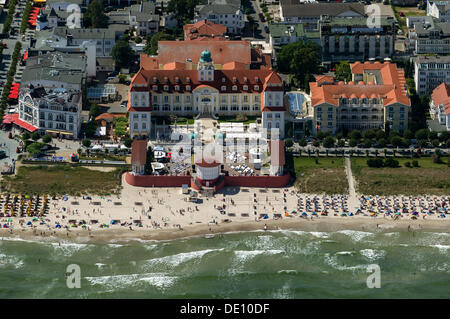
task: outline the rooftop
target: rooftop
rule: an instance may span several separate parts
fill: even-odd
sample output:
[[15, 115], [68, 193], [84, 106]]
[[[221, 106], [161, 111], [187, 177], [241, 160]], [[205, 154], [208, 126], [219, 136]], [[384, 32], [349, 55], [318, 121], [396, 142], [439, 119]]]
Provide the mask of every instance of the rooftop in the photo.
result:
[[355, 13], [361, 16], [365, 16], [365, 9], [363, 4], [359, 3], [299, 3], [298, 1], [290, 0], [281, 0], [280, 2], [282, 9], [284, 17], [320, 17], [321, 15], [336, 16], [354, 15]]

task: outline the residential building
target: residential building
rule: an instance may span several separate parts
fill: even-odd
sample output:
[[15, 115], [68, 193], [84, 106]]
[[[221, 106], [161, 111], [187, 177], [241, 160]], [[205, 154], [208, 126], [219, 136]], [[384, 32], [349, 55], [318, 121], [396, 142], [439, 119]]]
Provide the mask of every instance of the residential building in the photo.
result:
[[227, 29], [224, 25], [214, 23], [210, 21], [206, 20], [202, 20], [192, 24], [187, 24], [183, 26], [184, 34], [184, 40], [210, 39], [217, 38], [223, 40]]
[[414, 23], [414, 29], [410, 31], [408, 35], [410, 43], [409, 45], [413, 50], [415, 54], [450, 54], [450, 22], [440, 22], [435, 18], [429, 17], [425, 17], [423, 21]]
[[439, 56], [418, 56], [415, 60], [414, 64], [415, 68], [414, 78], [415, 82], [416, 92], [420, 95], [427, 95], [432, 93], [434, 89], [442, 83], [450, 84], [450, 56]]
[[278, 23], [274, 24], [269, 24], [269, 41], [270, 45], [274, 50], [278, 49], [283, 45], [294, 43], [298, 41], [311, 41], [321, 45], [320, 36], [319, 31], [305, 30], [303, 24], [297, 24]]
[[140, 4], [132, 5], [129, 9], [129, 16], [130, 26], [134, 27], [136, 31], [138, 36], [146, 36], [155, 33], [159, 32], [160, 22], [160, 16], [157, 12], [154, 2], [148, 1], [141, 1]]
[[214, 23], [219, 24], [226, 26], [228, 33], [233, 34], [240, 34], [245, 26], [245, 15], [242, 9], [241, 2], [240, 0], [210, 0], [207, 4], [203, 5], [197, 5], [195, 9], [195, 13], [194, 22], [198, 22], [205, 19]]
[[319, 22], [319, 27], [323, 58], [323, 62], [344, 61], [359, 61], [374, 58], [380, 59], [390, 57], [394, 54], [395, 34], [395, 22], [393, 18], [389, 17], [379, 17], [379, 26], [370, 28], [367, 24], [367, 18], [357, 17], [346, 18], [336, 17], [322, 16]]
[[109, 57], [117, 39], [119, 36], [115, 31], [108, 28], [96, 28], [88, 29], [82, 28], [84, 29], [67, 29], [67, 36], [68, 46], [81, 46], [83, 42], [90, 41], [94, 41], [96, 44], [96, 53], [97, 57]]
[[132, 168], [132, 173], [136, 175], [143, 175], [145, 174], [145, 170], [147, 151], [147, 145], [148, 143], [146, 139], [134, 139], [132, 143], [132, 156], [131, 160]]
[[317, 29], [317, 24], [323, 14], [332, 17], [365, 17], [366, 15], [364, 5], [360, 3], [306, 3], [295, 0], [280, 0], [279, 6], [280, 10], [280, 18], [282, 22], [289, 23], [304, 23], [306, 28]]
[[438, 120], [439, 124], [444, 125], [449, 132], [450, 128], [450, 86], [443, 82], [442, 84], [435, 88], [431, 96], [430, 107], [430, 115], [432, 119]]
[[334, 134], [339, 131], [356, 129], [361, 130], [377, 128], [384, 129], [386, 123], [390, 125], [390, 129], [396, 131], [405, 131], [408, 126], [408, 113], [410, 109], [411, 103], [407, 94], [406, 83], [403, 70], [398, 69], [396, 65], [388, 62], [383, 63], [377, 62], [351, 63], [352, 81], [346, 83], [342, 81], [337, 82], [332, 76], [316, 76], [316, 82], [310, 82], [311, 96], [311, 104], [314, 109], [313, 126], [316, 133], [320, 130], [330, 132]]
[[[246, 115], [261, 116], [263, 125], [270, 133], [272, 129], [279, 130], [279, 135], [283, 139], [284, 133], [285, 110], [283, 84], [281, 77], [269, 67], [262, 66], [256, 69], [250, 68], [250, 55], [245, 63], [224, 60], [226, 54], [220, 57], [221, 61], [215, 61], [214, 54], [205, 48], [200, 54], [199, 58], [194, 55], [195, 49], [188, 53], [183, 45], [185, 56], [181, 61], [186, 61], [186, 56], [190, 56], [193, 62], [173, 62], [164, 64], [162, 68], [155, 68], [154, 57], [147, 57], [141, 54], [141, 68], [131, 81], [128, 106], [130, 123], [130, 136], [150, 135], [150, 116], [165, 116], [173, 114], [183, 116], [209, 116], [207, 117]], [[220, 44], [215, 48], [214, 52], [229, 50], [225, 45], [232, 45], [233, 41], [224, 41], [225, 48]], [[160, 55], [159, 59], [168, 58]], [[187, 41], [193, 43], [202, 41]]]
[[46, 134], [58, 135], [64, 137], [74, 139], [78, 138], [81, 122], [82, 96], [82, 91], [68, 90], [63, 88], [47, 89], [43, 87], [36, 87], [30, 86], [28, 87], [22, 87], [19, 96], [19, 119], [37, 128], [41, 133]]

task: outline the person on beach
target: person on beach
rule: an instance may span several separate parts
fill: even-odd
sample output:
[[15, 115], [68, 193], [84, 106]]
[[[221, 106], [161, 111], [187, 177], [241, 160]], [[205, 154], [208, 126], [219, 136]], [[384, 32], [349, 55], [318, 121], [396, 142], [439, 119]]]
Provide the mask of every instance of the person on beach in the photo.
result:
[[265, 223], [264, 227], [264, 231], [268, 230], [267, 229], [267, 225]]

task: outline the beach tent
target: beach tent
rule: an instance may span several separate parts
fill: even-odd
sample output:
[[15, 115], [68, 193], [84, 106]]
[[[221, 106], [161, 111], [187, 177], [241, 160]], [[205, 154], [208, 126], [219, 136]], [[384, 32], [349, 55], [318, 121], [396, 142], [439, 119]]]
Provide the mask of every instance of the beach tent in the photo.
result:
[[265, 214], [263, 219], [268, 219], [269, 218], [268, 214]]

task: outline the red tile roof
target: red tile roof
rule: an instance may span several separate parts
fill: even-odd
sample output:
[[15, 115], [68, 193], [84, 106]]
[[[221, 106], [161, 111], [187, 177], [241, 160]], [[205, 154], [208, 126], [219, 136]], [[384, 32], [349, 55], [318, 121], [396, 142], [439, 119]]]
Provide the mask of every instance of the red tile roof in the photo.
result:
[[212, 38], [219, 36], [219, 37], [223, 36], [226, 32], [226, 27], [220, 24], [216, 24], [210, 21], [202, 20], [198, 22], [193, 24], [187, 24], [183, 26], [185, 36], [185, 40], [194, 40], [207, 38], [211, 37]]
[[285, 164], [285, 157], [284, 140], [269, 140], [269, 147], [271, 155], [271, 165], [280, 166], [284, 166]]
[[198, 63], [201, 56], [202, 51], [209, 50], [215, 64], [223, 64], [234, 61], [246, 64], [251, 64], [251, 45], [249, 41], [230, 41], [226, 40], [220, 41], [212, 41], [210, 40], [206, 41], [158, 41], [158, 54], [159, 64], [163, 64], [163, 65], [174, 62], [180, 62], [185, 63], [188, 57], [194, 63]]
[[351, 81], [347, 85], [342, 82], [337, 82], [329, 83], [332, 78], [324, 76], [315, 78], [319, 81], [310, 83], [312, 107], [323, 103], [327, 103], [338, 106], [339, 104], [339, 98], [353, 98], [376, 97], [382, 99], [385, 106], [395, 103], [400, 103], [408, 106], [412, 105], [407, 95], [406, 86], [406, 82], [403, 70], [397, 68], [396, 64], [392, 64], [388, 62], [382, 64], [378, 62], [372, 63], [368, 62], [364, 63], [357, 62], [350, 65], [353, 74], [362, 74], [368, 70], [378, 70], [382, 83], [378, 84], [371, 82], [365, 83], [361, 81], [357, 84]]
[[442, 83], [432, 91], [432, 99], [435, 107], [440, 106], [438, 105], [443, 105], [445, 113], [445, 114], [449, 115], [450, 113], [450, 86], [445, 83]]
[[147, 151], [147, 140], [140, 140], [134, 139], [132, 143], [132, 156], [131, 161], [132, 165], [145, 165], [146, 161]]

